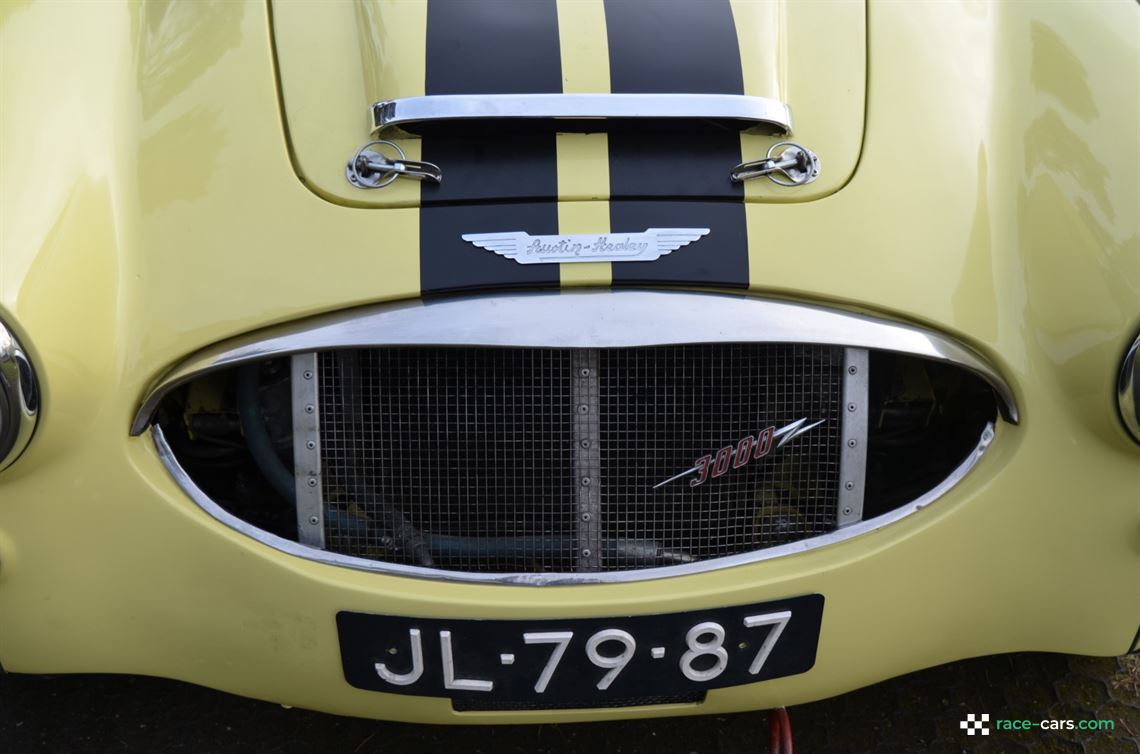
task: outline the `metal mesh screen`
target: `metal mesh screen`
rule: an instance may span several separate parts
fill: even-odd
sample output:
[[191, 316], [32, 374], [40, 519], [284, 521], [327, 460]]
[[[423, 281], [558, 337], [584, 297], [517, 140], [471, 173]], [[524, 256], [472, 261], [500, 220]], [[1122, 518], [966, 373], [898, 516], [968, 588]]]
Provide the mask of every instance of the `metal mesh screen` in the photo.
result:
[[322, 353], [319, 360], [322, 461], [326, 516], [326, 548], [345, 554], [466, 571], [574, 571], [574, 488], [567, 471], [572, 466], [569, 351], [513, 349], [391, 348]]
[[[567, 572], [584, 569], [621, 570], [687, 562], [750, 551], [811, 536], [834, 528], [839, 479], [843, 350], [835, 347], [753, 344], [707, 344], [584, 351], [565, 349], [405, 347], [324, 352], [319, 355], [320, 426], [326, 545], [331, 551], [385, 561], [477, 572]], [[770, 438], [766, 456], [753, 452], [764, 429], [779, 431], [802, 419], [822, 423], [795, 437], [790, 430]], [[697, 469], [662, 486], [662, 482], [693, 467], [706, 455], [714, 458], [706, 479]], [[597, 494], [582, 495], [584, 477]], [[716, 458], [726, 446], [730, 457], [717, 464]], [[599, 452], [583, 451], [591, 441]]]
[[[835, 528], [839, 478], [843, 349], [800, 345], [707, 345], [601, 351], [602, 520], [606, 537], [654, 541], [661, 550], [697, 560], [745, 552], [810, 537]], [[777, 432], [802, 419], [823, 423], [795, 437], [791, 430], [771, 440], [768, 453], [756, 459], [756, 444], [765, 428]], [[704, 457], [709, 468], [703, 482], [698, 460]], [[697, 470], [663, 484], [665, 480], [693, 468]], [[621, 563], [606, 563], [606, 570], [626, 567]], [[719, 457], [725, 472], [716, 477]]]

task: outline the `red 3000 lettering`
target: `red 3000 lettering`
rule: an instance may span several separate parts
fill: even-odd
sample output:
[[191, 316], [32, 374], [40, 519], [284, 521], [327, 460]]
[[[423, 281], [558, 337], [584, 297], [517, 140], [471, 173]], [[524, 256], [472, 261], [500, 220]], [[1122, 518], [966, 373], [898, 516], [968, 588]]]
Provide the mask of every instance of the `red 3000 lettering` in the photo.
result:
[[789, 441], [823, 423], [822, 419], [810, 424], [806, 417], [778, 429], [774, 426], [766, 427], [755, 435], [748, 435], [731, 444], [722, 447], [714, 454], [707, 454], [697, 459], [692, 467], [655, 485], [654, 489], [661, 487], [682, 477], [695, 473], [697, 477], [689, 481], [690, 487], [697, 487], [709, 480], [723, 476], [731, 469], [740, 469], [752, 461], [761, 459], [772, 451], [774, 443], [776, 448], [781, 447]]

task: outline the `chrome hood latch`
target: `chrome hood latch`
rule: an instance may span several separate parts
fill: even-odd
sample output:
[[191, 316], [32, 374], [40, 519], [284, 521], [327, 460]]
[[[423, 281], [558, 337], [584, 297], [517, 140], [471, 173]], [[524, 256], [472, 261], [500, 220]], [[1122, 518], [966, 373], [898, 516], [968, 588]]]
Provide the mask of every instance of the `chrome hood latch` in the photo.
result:
[[[407, 160], [404, 151], [396, 144], [390, 141], [378, 140], [367, 143], [356, 152], [346, 165], [346, 177], [351, 184], [359, 188], [371, 189], [385, 187], [400, 177], [436, 183], [442, 183], [442, 170], [435, 164], [427, 162]], [[393, 150], [396, 156], [390, 159], [380, 150], [385, 147]]]
[[766, 157], [760, 160], [741, 163], [733, 169], [730, 175], [732, 182], [739, 183], [752, 178], [765, 176], [778, 185], [789, 187], [805, 185], [814, 181], [820, 173], [820, 161], [816, 154], [799, 144], [786, 141], [773, 145], [769, 150]]

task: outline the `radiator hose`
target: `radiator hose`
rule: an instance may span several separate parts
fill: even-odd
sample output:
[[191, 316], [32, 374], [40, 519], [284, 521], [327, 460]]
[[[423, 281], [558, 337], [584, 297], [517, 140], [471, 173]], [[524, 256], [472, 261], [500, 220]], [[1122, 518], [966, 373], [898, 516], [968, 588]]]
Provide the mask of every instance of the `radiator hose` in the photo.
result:
[[[440, 558], [485, 558], [509, 560], [525, 560], [546, 552], [572, 552], [576, 549], [574, 537], [551, 535], [476, 537], [422, 533], [418, 532], [433, 556]], [[610, 566], [645, 566], [685, 564], [693, 562], [694, 558], [686, 552], [663, 549], [655, 541], [623, 538], [602, 539], [602, 558]], [[335, 528], [365, 540], [374, 540], [377, 535], [370, 519], [327, 506], [325, 516]]]
[[237, 397], [238, 411], [242, 430], [249, 450], [256, 465], [266, 480], [279, 495], [295, 505], [295, 483], [294, 476], [281, 460], [272, 444], [261, 415], [258, 392], [259, 384], [259, 364], [251, 364], [240, 367], [237, 376]]
[[[283, 498], [296, 507], [295, 476], [281, 460], [272, 444], [261, 415], [258, 392], [260, 371], [259, 365], [255, 363], [239, 367], [237, 377], [237, 399], [239, 416], [243, 433], [255, 464], [272, 488]], [[394, 541], [400, 549], [408, 553], [418, 565], [433, 566], [430, 550], [421, 533], [394, 507], [377, 501], [373, 501], [383, 514], [387, 531], [391, 532]], [[326, 505], [324, 513], [329, 516], [332, 510]]]

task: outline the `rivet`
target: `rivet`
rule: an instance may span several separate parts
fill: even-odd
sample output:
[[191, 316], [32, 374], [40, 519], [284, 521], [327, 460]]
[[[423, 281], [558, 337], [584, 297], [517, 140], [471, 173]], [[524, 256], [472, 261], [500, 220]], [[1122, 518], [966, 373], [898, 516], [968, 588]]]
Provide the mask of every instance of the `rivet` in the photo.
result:
[[585, 522], [586, 522], [590, 521], [592, 517], [590, 513], [588, 512], [584, 512], [581, 516], [581, 520]]
[[851, 481], [849, 481], [845, 483], [845, 489], [850, 490], [854, 489], [854, 483]]
[[585, 557], [589, 557], [592, 555], [592, 551], [590, 549], [586, 548], [581, 551], [582, 556]]
[[843, 510], [843, 514], [846, 515], [851, 515], [853, 509], [849, 507], [845, 507]]
[[588, 449], [590, 446], [590, 441], [588, 440], [582, 439], [584, 440], [581, 440], [580, 444], [583, 449]]
[[388, 654], [391, 655], [396, 655], [399, 651], [394, 647], [387, 649]]
[[856, 411], [856, 404], [854, 403], [849, 403], [847, 407], [848, 412], [852, 412]]
[[745, 642], [741, 642], [737, 645], [739, 650], [743, 650], [747, 649], [749, 643]]
[[580, 371], [580, 376], [585, 378], [590, 376], [590, 370], [587, 368], [582, 368]]
[[580, 414], [584, 414], [588, 413], [589, 409], [588, 405], [584, 404], [578, 405], [578, 411]]
[[311, 380], [313, 376], [313, 372], [310, 370], [304, 370], [303, 375], [304, 379], [309, 380]]
[[314, 476], [307, 477], [307, 482], [308, 486], [313, 487], [317, 486], [317, 480]]
[[581, 480], [581, 484], [584, 486], [589, 486], [591, 483], [591, 479], [588, 477], [583, 477]]
[[310, 414], [314, 413], [315, 409], [315, 407], [311, 404], [305, 406], [305, 412]]
[[852, 375], [856, 374], [858, 370], [856, 366], [853, 365], [848, 367], [848, 373]]
[[315, 441], [311, 440], [307, 441], [306, 442], [306, 447], [309, 449], [314, 449], [316, 445]]
[[312, 525], [316, 525], [320, 523], [319, 518], [315, 515], [309, 517], [309, 523]]
[[848, 447], [852, 448], [856, 447], [857, 443], [858, 442], [854, 439], [849, 439], [847, 442]]

